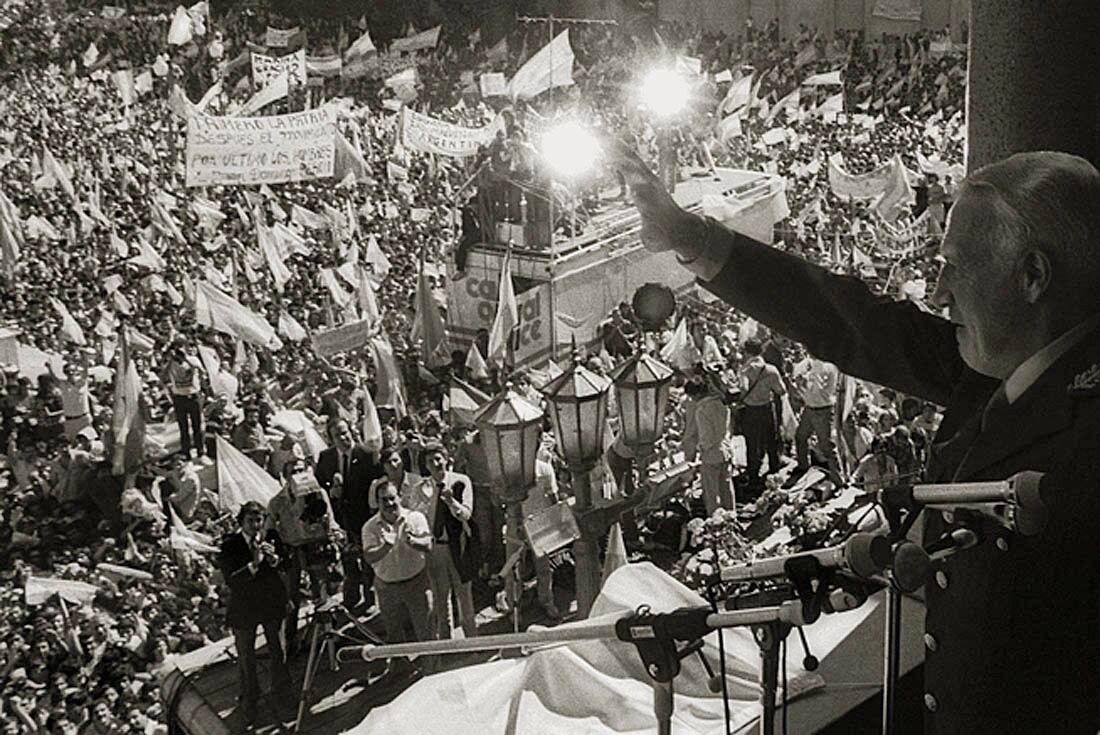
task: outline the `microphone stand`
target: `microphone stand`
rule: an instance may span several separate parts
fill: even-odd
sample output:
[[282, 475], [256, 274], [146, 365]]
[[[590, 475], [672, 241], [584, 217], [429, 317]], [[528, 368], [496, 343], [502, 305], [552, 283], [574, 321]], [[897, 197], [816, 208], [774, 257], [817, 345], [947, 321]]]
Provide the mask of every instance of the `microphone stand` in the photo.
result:
[[646, 606], [613, 622], [519, 633], [503, 634], [466, 639], [345, 647], [338, 652], [338, 659], [345, 661], [360, 658], [367, 661], [385, 658], [516, 648], [527, 652], [545, 645], [592, 640], [619, 640], [633, 644], [653, 685], [654, 709], [658, 735], [672, 735], [671, 724], [674, 708], [674, 679], [681, 669], [681, 661], [692, 654], [701, 652], [703, 636], [714, 630], [735, 627], [751, 627], [762, 656], [761, 680], [763, 712], [762, 727], [764, 735], [773, 735], [778, 683], [780, 645], [792, 628], [807, 623], [800, 600], [786, 600], [778, 605], [716, 613], [709, 607], [682, 608], [668, 613], [652, 613]]
[[[781, 645], [793, 628], [813, 623], [824, 612], [839, 612], [857, 607], [866, 600], [868, 583], [881, 583], [822, 567], [815, 558], [788, 561], [787, 575], [793, 582], [765, 595], [759, 593], [726, 599], [726, 612], [714, 612], [710, 606], [681, 608], [667, 613], [654, 613], [645, 605], [613, 622], [464, 639], [346, 647], [337, 652], [338, 660], [375, 660], [385, 658], [518, 648], [525, 653], [544, 645], [591, 640], [617, 640], [633, 644], [653, 684], [655, 717], [658, 735], [671, 735], [671, 723], [674, 710], [674, 679], [680, 672], [682, 659], [702, 651], [702, 638], [711, 631], [735, 627], [750, 627], [762, 657], [761, 675], [762, 735], [774, 735]], [[807, 651], [806, 669], [815, 670], [817, 662]], [[736, 609], [763, 600], [773, 604]], [[711, 671], [704, 658], [704, 665], [710, 675]], [[795, 599], [788, 599], [793, 589]]]

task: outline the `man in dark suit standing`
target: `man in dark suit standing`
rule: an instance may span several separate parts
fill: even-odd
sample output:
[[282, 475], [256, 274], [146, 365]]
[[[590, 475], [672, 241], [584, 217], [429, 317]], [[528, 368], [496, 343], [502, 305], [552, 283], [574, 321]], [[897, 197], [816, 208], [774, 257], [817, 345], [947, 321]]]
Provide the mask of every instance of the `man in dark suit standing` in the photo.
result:
[[[816, 357], [836, 364], [841, 371], [947, 407], [934, 441], [926, 477], [935, 482], [1000, 480], [1027, 469], [1046, 473], [1039, 493], [1049, 514], [1041, 533], [1026, 538], [972, 513], [925, 513], [925, 542], [935, 541], [964, 523], [978, 534], [978, 546], [935, 562], [925, 593], [927, 612], [922, 690], [908, 702], [923, 708], [924, 733], [1096, 732], [1100, 724], [1100, 634], [1100, 406], [1100, 172], [1082, 157], [1050, 152], [1019, 154], [971, 173], [961, 186], [941, 248], [943, 266], [932, 301], [948, 318], [876, 296], [857, 278], [837, 275], [679, 208], [636, 156], [620, 147], [612, 155], [632, 188], [643, 219], [643, 239], [651, 250], [672, 249], [703, 286], [731, 305], [802, 344]], [[898, 717], [898, 731], [917, 731], [916, 718]]]
[[354, 609], [362, 603], [365, 610], [374, 605], [373, 581], [375, 573], [370, 565], [363, 562], [360, 540], [363, 523], [374, 513], [368, 503], [368, 490], [373, 482], [384, 475], [384, 469], [377, 455], [355, 440], [350, 426], [345, 419], [329, 420], [328, 433], [332, 446], [320, 452], [315, 470], [317, 482], [329, 493], [337, 521], [346, 534], [347, 541], [342, 556], [344, 577], [343, 586], [343, 603], [349, 609]]
[[277, 569], [281, 561], [278, 534], [273, 530], [261, 535], [265, 517], [264, 508], [258, 502], [250, 501], [242, 505], [237, 515], [239, 530], [223, 537], [219, 554], [219, 565], [230, 590], [230, 597], [227, 609], [227, 622], [233, 632], [237, 652], [240, 683], [240, 698], [244, 720], [250, 724], [255, 720], [259, 693], [255, 647], [257, 625], [262, 626], [271, 660], [272, 687], [277, 699], [290, 691], [290, 680], [279, 635], [280, 624], [286, 610], [287, 599], [284, 586]]

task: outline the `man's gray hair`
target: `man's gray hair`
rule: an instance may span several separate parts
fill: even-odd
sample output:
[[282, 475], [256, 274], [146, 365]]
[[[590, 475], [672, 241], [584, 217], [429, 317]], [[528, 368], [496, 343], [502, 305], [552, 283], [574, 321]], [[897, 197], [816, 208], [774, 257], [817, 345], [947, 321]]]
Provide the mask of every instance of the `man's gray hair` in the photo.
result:
[[1059, 291], [1068, 286], [1075, 289], [1077, 297], [1088, 293], [1077, 289], [1100, 284], [1100, 171], [1084, 158], [1062, 152], [1040, 151], [1017, 154], [974, 171], [964, 181], [960, 195], [965, 191], [990, 197], [997, 216], [991, 217], [996, 226], [989, 234], [992, 252], [1014, 263], [1029, 247], [1037, 248], [1051, 259]]

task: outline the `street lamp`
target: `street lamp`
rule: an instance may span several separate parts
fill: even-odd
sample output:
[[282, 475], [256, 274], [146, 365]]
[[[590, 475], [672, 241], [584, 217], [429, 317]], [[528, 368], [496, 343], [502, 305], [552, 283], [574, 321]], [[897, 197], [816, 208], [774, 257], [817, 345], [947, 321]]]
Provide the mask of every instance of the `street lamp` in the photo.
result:
[[[611, 381], [575, 362], [569, 369], [546, 385], [542, 391], [550, 403], [551, 409], [550, 415], [561, 453], [569, 467], [573, 480], [575, 500], [574, 512], [581, 518], [592, 509], [591, 485], [589, 473], [602, 454], [607, 410], [607, 399]], [[581, 535], [574, 545], [576, 561], [576, 584], [578, 612], [581, 617], [586, 617], [599, 589], [600, 574], [596, 534], [591, 526], [582, 522], [580, 526]]]
[[643, 351], [639, 351], [612, 371], [611, 376], [618, 400], [620, 424], [624, 442], [641, 465], [653, 452], [654, 446], [664, 433], [664, 421], [667, 410], [670, 384], [673, 373], [672, 369]]
[[[506, 551], [509, 558], [522, 549], [523, 505], [530, 488], [535, 485], [535, 463], [541, 440], [543, 411], [507, 388], [475, 413], [474, 422], [480, 432], [490, 475], [493, 482], [493, 492], [506, 504], [508, 529]], [[518, 606], [514, 608], [513, 622], [518, 631]]]

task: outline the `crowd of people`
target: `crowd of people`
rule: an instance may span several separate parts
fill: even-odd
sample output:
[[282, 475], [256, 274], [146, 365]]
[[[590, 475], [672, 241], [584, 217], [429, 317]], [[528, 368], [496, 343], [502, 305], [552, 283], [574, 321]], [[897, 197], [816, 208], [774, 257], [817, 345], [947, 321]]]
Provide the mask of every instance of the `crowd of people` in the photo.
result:
[[[19, 228], [18, 249], [5, 245], [0, 280], [0, 325], [19, 334], [20, 364], [6, 365], [0, 407], [0, 575], [0, 730], [12, 733], [151, 733], [165, 730], [156, 676], [170, 657], [234, 634], [242, 651], [252, 646], [240, 630], [285, 619], [286, 655], [296, 655], [297, 609], [307, 595], [318, 601], [340, 589], [345, 607], [360, 616], [378, 606], [389, 638], [477, 635], [472, 582], [491, 578], [505, 562], [504, 519], [476, 432], [444, 410], [451, 375], [490, 392], [507, 382], [537, 403], [534, 373], [496, 365], [487, 375], [471, 374], [462, 350], [447, 364], [430, 364], [413, 337], [417, 288], [424, 282], [445, 307], [448, 263], [462, 240], [472, 163], [407, 150], [395, 137], [401, 105], [474, 128], [494, 120], [505, 99], [481, 99], [473, 80], [487, 70], [512, 74], [545, 39], [535, 27], [515, 29], [501, 45], [484, 43], [467, 17], [445, 18], [439, 45], [414, 54], [419, 79], [412, 98], [373, 75], [318, 78], [271, 108], [276, 113], [326, 101], [342, 106], [339, 128], [367, 165], [369, 175], [254, 187], [184, 187], [185, 126], [175, 89], [194, 101], [220, 80], [207, 111], [229, 115], [250, 95], [247, 53], [270, 28], [294, 24], [248, 7], [194, 20], [189, 43], [166, 44], [174, 8], [160, 2], [110, 13], [94, 4], [30, 0], [17, 4], [0, 36], [0, 206], [2, 226]], [[571, 26], [576, 84], [509, 107], [516, 137], [563, 110], [592, 119], [657, 160], [657, 132], [628, 92], [638, 56], [659, 50], [702, 60], [691, 110], [678, 125], [680, 164], [725, 166], [783, 174], [791, 215], [776, 225], [776, 246], [869, 278], [886, 294], [921, 301], [934, 274], [931, 253], [955, 184], [947, 170], [961, 160], [964, 56], [932, 54], [938, 35], [873, 40], [851, 31], [826, 40], [806, 28], [794, 39], [780, 39], [777, 25], [731, 37], [662, 23], [641, 38], [615, 26]], [[689, 298], [659, 338], [678, 373], [662, 455], [700, 459], [697, 513], [764, 508], [758, 498], [777, 488], [765, 481], [793, 456], [798, 472], [820, 463], [834, 486], [878, 483], [917, 470], [937, 407], [856, 383], [724, 306]], [[898, 155], [920, 175], [915, 206], [885, 227], [871, 208], [841, 199], [830, 186], [828, 158], [839, 152], [849, 172], [868, 171]], [[222, 290], [278, 328], [278, 340], [262, 347], [200, 325], [194, 309], [200, 282]], [[113, 446], [117, 387], [124, 358], [140, 377], [145, 446], [136, 465]], [[269, 503], [228, 506], [213, 481], [233, 449], [252, 461], [279, 490]], [[761, 80], [737, 137], [722, 136], [712, 111], [727, 89], [714, 75], [729, 68]], [[586, 364], [607, 374], [640, 340], [640, 327], [625, 304], [607, 320]], [[842, 68], [846, 115], [818, 115], [822, 93], [775, 118], [768, 112], [812, 74]], [[375, 318], [375, 348], [321, 357], [306, 336], [346, 322]], [[302, 21], [310, 56], [340, 54], [369, 27], [357, 19]], [[570, 481], [547, 430], [531, 511], [570, 494]], [[240, 615], [242, 574], [287, 596], [273, 613]], [[629, 452], [618, 440], [609, 448], [606, 473], [621, 490], [633, 480]], [[275, 272], [255, 238], [258, 226], [283, 233], [285, 273]], [[539, 604], [558, 619], [547, 562], [535, 559]], [[640, 518], [626, 533], [629, 546], [642, 550], [655, 526]], [[589, 184], [588, 199], [619, 185], [610, 170]], [[276, 534], [270, 543], [225, 544], [257, 539], [264, 524]], [[124, 70], [140, 82], [124, 93], [116, 75]], [[744, 459], [731, 450], [735, 434], [745, 436]], [[179, 435], [158, 446], [153, 426]], [[778, 144], [763, 141], [775, 126], [786, 130]]]

